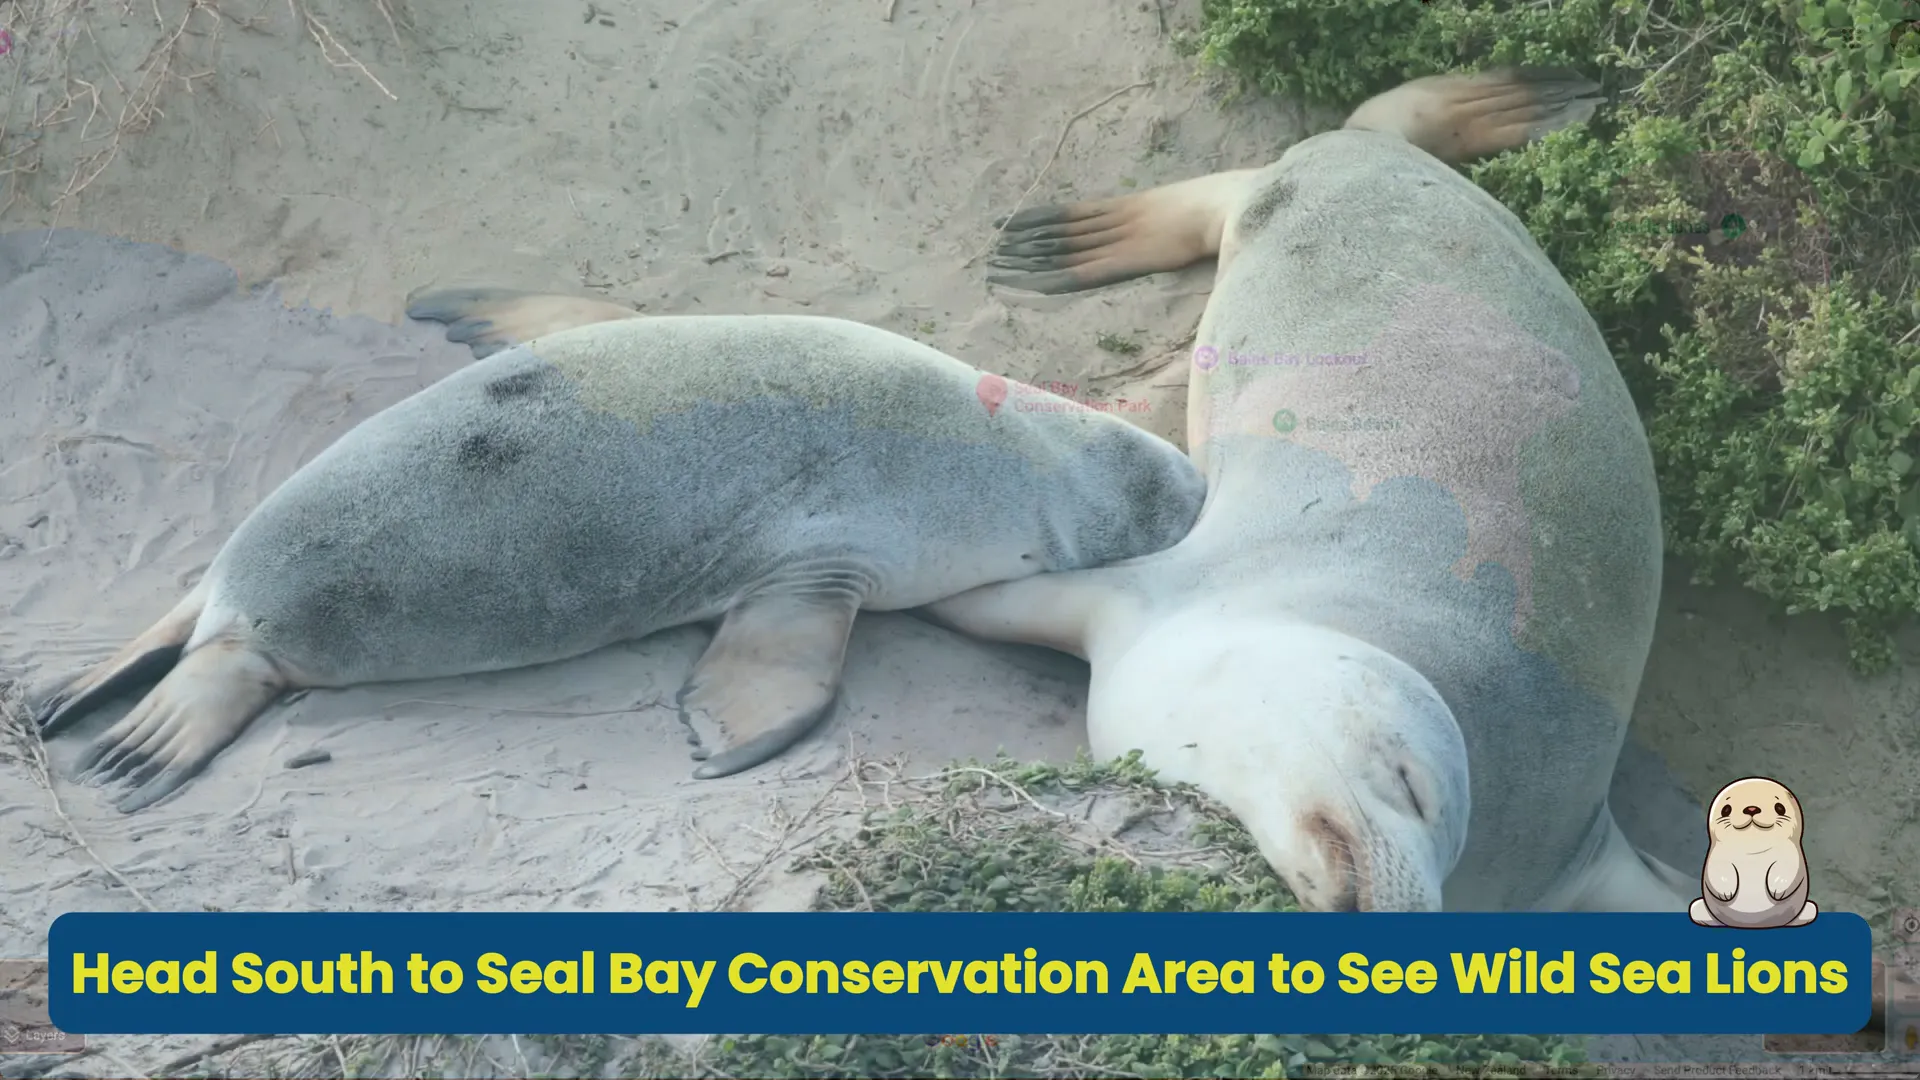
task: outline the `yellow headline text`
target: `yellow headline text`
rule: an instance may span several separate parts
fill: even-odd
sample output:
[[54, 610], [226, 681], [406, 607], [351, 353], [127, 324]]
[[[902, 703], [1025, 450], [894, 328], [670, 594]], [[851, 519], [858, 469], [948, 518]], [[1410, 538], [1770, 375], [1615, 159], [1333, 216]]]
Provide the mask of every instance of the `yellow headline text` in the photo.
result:
[[1849, 985], [1847, 964], [1838, 960], [1747, 960], [1744, 947], [1691, 959], [1625, 959], [1612, 952], [1595, 952], [1581, 964], [1571, 949], [1556, 956], [1515, 948], [1502, 952], [1451, 953], [1443, 960], [1391, 960], [1348, 951], [1329, 963], [1274, 952], [1263, 960], [1166, 959], [1138, 951], [1122, 972], [1097, 959], [1042, 959], [1032, 947], [994, 959], [936, 960], [787, 959], [740, 951], [725, 959], [645, 958], [637, 952], [581, 952], [576, 956], [515, 959], [493, 950], [463, 962], [414, 954], [392, 962], [365, 950], [328, 959], [270, 959], [248, 950], [224, 960], [212, 950], [195, 959], [115, 960], [107, 953], [73, 954], [73, 994], [272, 994], [276, 995], [453, 994], [470, 988], [489, 995], [651, 995], [680, 999], [686, 1008], [697, 1008], [716, 987], [738, 994], [811, 995], [994, 995], [1221, 994], [1429, 994], [1442, 987], [1463, 995], [1612, 994], [1818, 995], [1844, 993]]

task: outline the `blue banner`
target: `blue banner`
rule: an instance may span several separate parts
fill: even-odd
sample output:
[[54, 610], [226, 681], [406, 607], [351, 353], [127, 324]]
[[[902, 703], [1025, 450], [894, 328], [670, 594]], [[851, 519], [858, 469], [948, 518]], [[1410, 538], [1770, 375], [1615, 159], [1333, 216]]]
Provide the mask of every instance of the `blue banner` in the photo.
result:
[[1858, 915], [1824, 912], [1806, 926], [1754, 931], [1698, 927], [1685, 914], [817, 913], [259, 913], [63, 914], [49, 931], [51, 1020], [73, 1034], [625, 1033], [904, 1034], [949, 1030], [1014, 1034], [1231, 1033], [1533, 1034], [1852, 1033], [1866, 1026], [1870, 1009], [1870, 930]]

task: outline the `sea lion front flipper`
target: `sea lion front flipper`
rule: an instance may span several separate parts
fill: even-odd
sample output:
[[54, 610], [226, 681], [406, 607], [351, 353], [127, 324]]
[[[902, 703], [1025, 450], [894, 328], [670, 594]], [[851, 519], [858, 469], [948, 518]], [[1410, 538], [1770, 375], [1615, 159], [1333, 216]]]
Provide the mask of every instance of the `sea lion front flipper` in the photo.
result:
[[1511, 149], [1556, 130], [1590, 118], [1605, 98], [1596, 96], [1601, 86], [1569, 69], [1548, 67], [1508, 67], [1471, 74], [1448, 74], [1412, 80], [1363, 102], [1347, 119], [1345, 128], [1396, 134], [1444, 161], [1459, 165]]
[[76, 777], [102, 785], [125, 781], [127, 789], [115, 803], [120, 812], [131, 813], [160, 800], [190, 781], [291, 683], [270, 657], [236, 635], [222, 634], [185, 653], [175, 667], [129, 714], [102, 735], [75, 764]]
[[980, 639], [1046, 647], [1087, 660], [1095, 628], [1115, 626], [1127, 593], [1118, 568], [1101, 568], [1092, 570], [1044, 573], [976, 588], [919, 609], [937, 625]]
[[698, 780], [723, 777], [766, 762], [799, 741], [826, 716], [837, 694], [849, 636], [861, 597], [837, 591], [809, 595], [774, 594], [751, 597], [728, 612], [715, 636], [676, 698], [681, 717], [700, 746], [694, 756], [703, 763], [693, 773]]
[[1222, 172], [1165, 185], [1131, 195], [1025, 209], [996, 224], [1004, 230], [989, 265], [1021, 273], [989, 275], [989, 283], [1049, 294], [1085, 291], [1152, 274], [1180, 269], [1218, 255], [1228, 215], [1245, 196], [1257, 169], [1242, 169]]
[[31, 710], [44, 738], [55, 734], [117, 696], [144, 684], [156, 682], [175, 666], [205, 606], [208, 589], [205, 579], [170, 611], [108, 659], [81, 672], [56, 688]]
[[1710, 851], [1704, 866], [1702, 883], [1707, 892], [1715, 899], [1723, 903], [1731, 901], [1739, 891], [1739, 875], [1737, 863], [1724, 857], [1716, 859]]
[[1701, 900], [1689, 900], [1694, 894], [1694, 881], [1655, 857], [1633, 846], [1609, 814], [1604, 823], [1605, 833], [1599, 837], [1584, 867], [1566, 881], [1541, 906], [1542, 910], [1596, 912], [1677, 912], [1686, 909], [1697, 923], [1702, 912], [1712, 917]]
[[596, 323], [643, 317], [639, 312], [611, 302], [573, 296], [491, 287], [423, 288], [410, 293], [405, 304], [408, 318], [448, 324], [447, 340], [469, 345], [477, 359], [540, 336]]
[[1804, 877], [1806, 868], [1804, 862], [1783, 860], [1772, 863], [1766, 871], [1764, 885], [1769, 898], [1777, 903], [1783, 901], [1799, 887]]

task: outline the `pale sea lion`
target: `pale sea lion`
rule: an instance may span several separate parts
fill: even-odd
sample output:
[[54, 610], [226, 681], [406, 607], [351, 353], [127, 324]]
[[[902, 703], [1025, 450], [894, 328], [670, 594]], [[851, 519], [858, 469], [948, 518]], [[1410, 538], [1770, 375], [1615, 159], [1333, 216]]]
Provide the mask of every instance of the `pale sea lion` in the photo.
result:
[[[1224, 172], [1123, 197], [1027, 210], [1005, 222], [997, 282], [1055, 294], [1094, 288], [1218, 256], [1215, 285], [1197, 332], [1188, 417], [1189, 451], [1208, 478], [1209, 494], [1193, 533], [1169, 550], [1110, 567], [989, 587], [933, 605], [934, 618], [978, 636], [1048, 645], [1090, 660], [1089, 747], [1103, 758], [1136, 749], [1166, 780], [1191, 782], [1233, 810], [1305, 907], [1327, 910], [1683, 910], [1688, 879], [1630, 846], [1611, 815], [1607, 794], [1651, 642], [1661, 580], [1662, 536], [1651, 457], [1636, 410], [1594, 321], [1519, 221], [1453, 167], [1591, 116], [1598, 86], [1569, 73], [1534, 69], [1418, 79], [1364, 103], [1341, 129], [1301, 141], [1268, 167]], [[1339, 366], [1272, 362], [1273, 356], [1363, 356]]]
[[762, 763], [802, 737], [830, 709], [855, 611], [909, 609], [989, 582], [1092, 566], [1166, 548], [1187, 532], [1199, 509], [1205, 482], [1178, 448], [1119, 419], [1089, 410], [989, 412], [975, 395], [983, 373], [926, 345], [863, 324], [808, 315], [649, 317], [603, 302], [488, 289], [438, 291], [411, 298], [409, 315], [441, 321], [484, 358], [362, 422], [296, 472], [240, 524], [189, 596], [116, 655], [64, 685], [35, 711], [50, 735], [118, 694], [164, 674], [155, 688], [81, 757], [82, 774], [128, 784], [119, 808], [134, 811], [183, 786], [283, 691], [495, 671], [562, 659], [678, 625], [719, 620], [718, 631], [677, 697], [704, 779]]
[[1702, 895], [1690, 904], [1689, 915], [1699, 925], [1757, 929], [1804, 925], [1814, 920], [1819, 908], [1809, 898], [1810, 874], [1802, 846], [1804, 822], [1799, 802], [1785, 785], [1766, 777], [1747, 777], [1726, 785], [1708, 805], [1709, 849], [1702, 866]]

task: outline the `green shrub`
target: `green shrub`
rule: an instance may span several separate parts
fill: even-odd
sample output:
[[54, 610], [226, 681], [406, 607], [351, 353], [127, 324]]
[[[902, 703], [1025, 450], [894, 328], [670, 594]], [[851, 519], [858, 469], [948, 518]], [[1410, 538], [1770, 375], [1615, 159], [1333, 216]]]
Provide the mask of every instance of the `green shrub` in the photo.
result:
[[1642, 410], [1659, 473], [1669, 549], [1705, 580], [1726, 572], [1793, 611], [1831, 611], [1843, 617], [1859, 668], [1877, 671], [1891, 660], [1889, 632], [1920, 607], [1920, 437], [1920, 216], [1920, 24], [1916, 0], [1564, 0], [1343, 0], [1203, 0], [1203, 26], [1186, 43], [1253, 89], [1347, 108], [1410, 77], [1514, 63], [1571, 65], [1600, 79], [1611, 102], [1590, 122], [1473, 168], [1472, 177], [1519, 215], [1597, 319]]
[[[826, 911], [1297, 911], [1293, 899], [1234, 817], [1189, 786], [1157, 786], [1137, 754], [1103, 764], [1083, 757], [1069, 766], [1001, 760], [957, 764], [928, 777], [906, 778], [869, 762], [848, 782], [862, 805], [857, 831], [802, 841], [793, 869], [825, 874], [812, 907]], [[1601, 1075], [1585, 1058], [1584, 1039], [1515, 1035], [1030, 1035], [933, 1033], [906, 1036], [740, 1035], [686, 1044], [651, 1036], [593, 1035], [272, 1037], [182, 1059], [155, 1075], [206, 1077], [408, 1076], [412, 1077], [859, 1078], [1276, 1078], [1327, 1073], [1327, 1067], [1382, 1066], [1364, 1075], [1424, 1078]]]
[[[852, 840], [825, 845], [801, 864], [829, 875], [816, 906], [828, 910], [951, 911], [1291, 911], [1298, 910], [1241, 825], [1191, 788], [1154, 788], [1137, 755], [1104, 765], [1083, 759], [1069, 768], [1000, 761], [956, 767], [917, 791], [889, 787], [892, 809], [876, 808]], [[1553, 1037], [1293, 1035], [1181, 1036], [746, 1036], [724, 1039], [693, 1061], [655, 1058], [649, 1065], [659, 1075], [783, 1077], [1287, 1077], [1330, 1064], [1392, 1066], [1395, 1077], [1518, 1076], [1529, 1066], [1551, 1066], [1556, 1076], [1598, 1075], [1577, 1044]], [[1095, 803], [1121, 822], [1085, 827]]]

